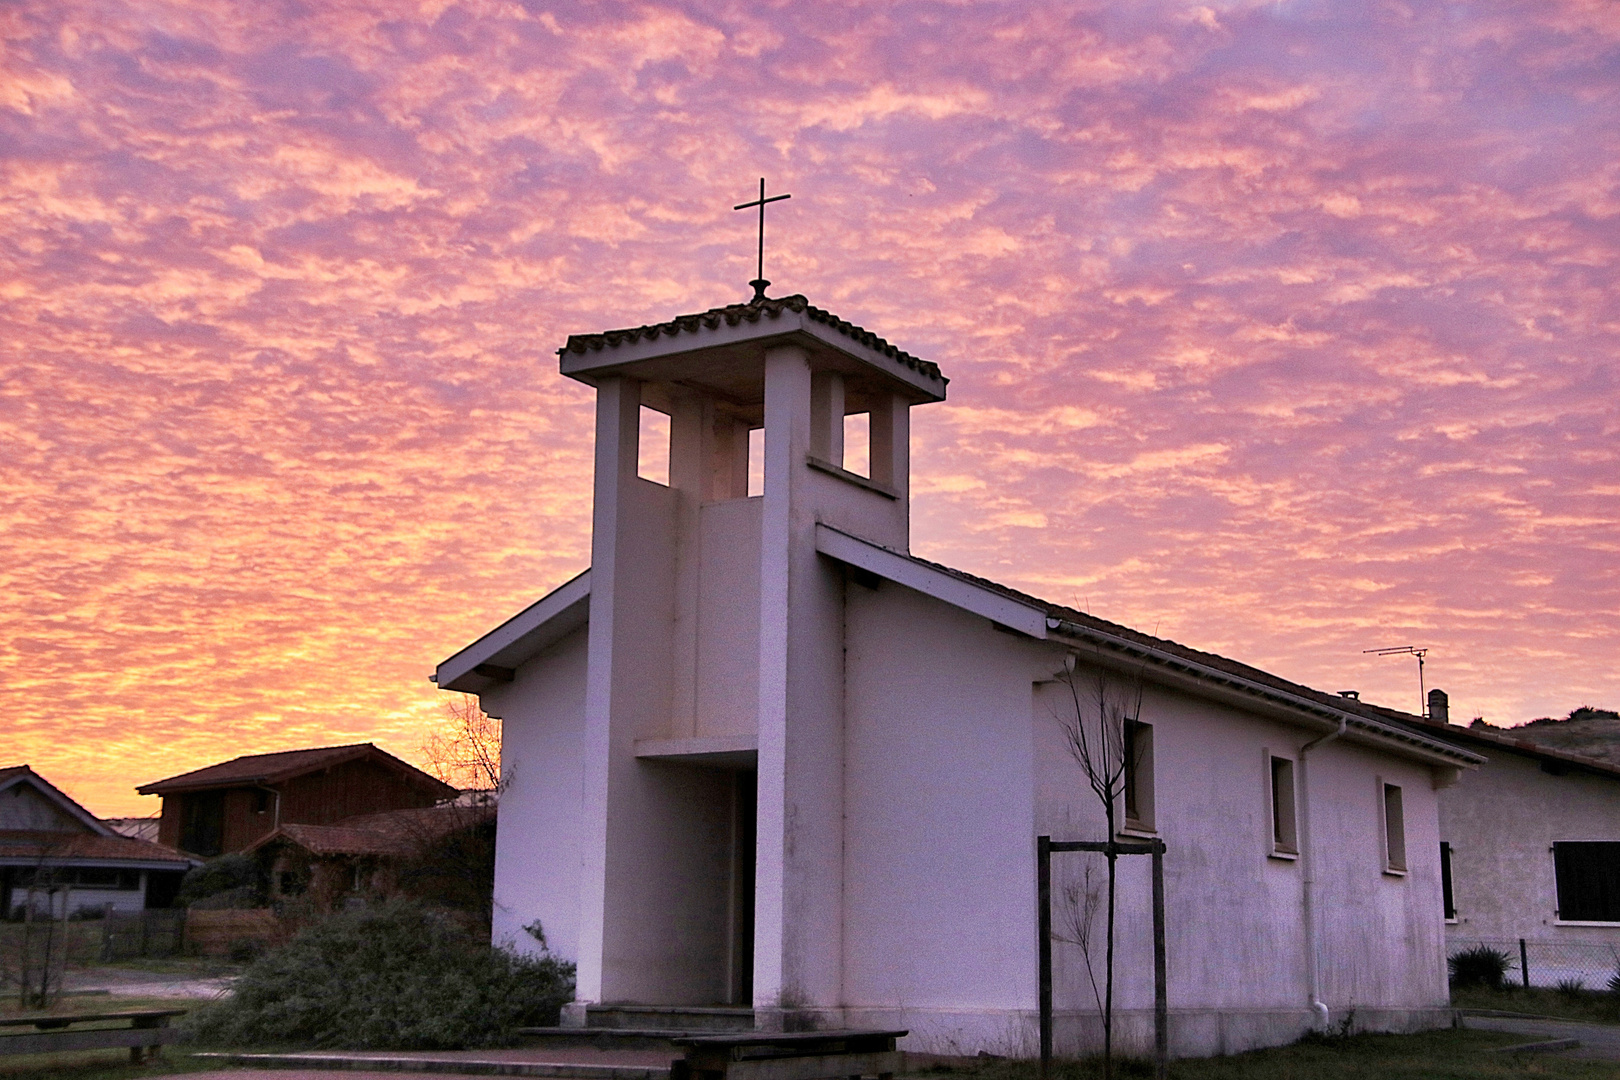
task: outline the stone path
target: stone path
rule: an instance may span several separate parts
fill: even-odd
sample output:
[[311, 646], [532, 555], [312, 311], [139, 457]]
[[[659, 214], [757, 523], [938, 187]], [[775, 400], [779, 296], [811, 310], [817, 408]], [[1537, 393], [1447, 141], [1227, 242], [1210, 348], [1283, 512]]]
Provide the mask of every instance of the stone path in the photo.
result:
[[[522, 1076], [579, 1080], [667, 1080], [673, 1055], [669, 1050], [600, 1049], [588, 1047], [525, 1047], [510, 1049], [420, 1052], [362, 1051], [325, 1051], [270, 1053], [200, 1053], [193, 1056], [241, 1066], [274, 1066], [282, 1077], [288, 1069], [318, 1071], [343, 1070], [343, 1080], [362, 1075], [393, 1073], [389, 1080], [399, 1080], [399, 1072], [410, 1072], [414, 1078], [425, 1074]], [[334, 1073], [327, 1072], [331, 1080], [339, 1080]]]
[[1620, 1025], [1616, 1025], [1522, 1017], [1468, 1015], [1465, 1011], [1462, 1025], [1471, 1029], [1504, 1032], [1521, 1035], [1528, 1041], [1575, 1039], [1582, 1045], [1576, 1049], [1557, 1052], [1564, 1056], [1599, 1060], [1620, 1061]]
[[[193, 1072], [179, 1075], [185, 1080], [400, 1080], [400, 1074], [396, 1072], [346, 1071], [339, 1075], [325, 1070], [279, 1068], [275, 1069], [233, 1069], [214, 1072]], [[465, 1074], [443, 1073], [414, 1073], [410, 1080], [466, 1080]], [[148, 1080], [166, 1080], [162, 1075], [153, 1075]]]
[[106, 991], [111, 994], [121, 996], [190, 998], [209, 999], [228, 993], [233, 980], [229, 977], [200, 978], [193, 975], [181, 973], [172, 974], [114, 968], [92, 968], [81, 970], [69, 970], [64, 977], [64, 989], [70, 991]]

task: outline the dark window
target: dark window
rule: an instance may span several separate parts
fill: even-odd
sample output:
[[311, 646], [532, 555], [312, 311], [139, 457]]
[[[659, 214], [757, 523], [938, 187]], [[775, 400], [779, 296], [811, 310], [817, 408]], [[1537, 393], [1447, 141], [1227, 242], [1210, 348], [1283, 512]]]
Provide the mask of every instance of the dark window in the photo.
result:
[[28, 867], [17, 870], [12, 882], [18, 887], [57, 888], [70, 887], [98, 889], [137, 890], [140, 886], [140, 871], [89, 867], [47, 867], [39, 869]]
[[1298, 854], [1297, 844], [1293, 771], [1293, 762], [1285, 758], [1270, 757], [1272, 823], [1273, 827], [1273, 848], [1276, 853]]
[[1149, 830], [1153, 827], [1153, 753], [1152, 726], [1132, 720], [1125, 720], [1123, 727], [1125, 758], [1124, 767], [1124, 808], [1126, 825]]
[[181, 813], [180, 848], [186, 852], [207, 857], [222, 854], [224, 823], [224, 803], [223, 792], [214, 791], [182, 795]]
[[1620, 842], [1559, 842], [1553, 844], [1559, 919], [1566, 921], [1620, 922]]
[[1383, 784], [1383, 795], [1385, 846], [1385, 867], [1388, 872], [1403, 873], [1407, 870], [1406, 857], [1402, 789], [1397, 785]]
[[1440, 842], [1440, 858], [1442, 885], [1444, 917], [1449, 920], [1457, 918], [1457, 913], [1454, 898], [1452, 868], [1452, 855], [1451, 848], [1448, 842]]

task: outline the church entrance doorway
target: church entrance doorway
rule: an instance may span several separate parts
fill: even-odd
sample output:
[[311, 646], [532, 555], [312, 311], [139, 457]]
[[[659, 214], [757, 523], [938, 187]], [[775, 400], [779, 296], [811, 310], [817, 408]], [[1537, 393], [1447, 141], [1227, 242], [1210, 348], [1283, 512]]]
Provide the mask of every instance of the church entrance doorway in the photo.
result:
[[733, 773], [732, 841], [730, 908], [730, 961], [728, 1005], [752, 1007], [753, 987], [757, 816], [757, 771], [739, 770]]

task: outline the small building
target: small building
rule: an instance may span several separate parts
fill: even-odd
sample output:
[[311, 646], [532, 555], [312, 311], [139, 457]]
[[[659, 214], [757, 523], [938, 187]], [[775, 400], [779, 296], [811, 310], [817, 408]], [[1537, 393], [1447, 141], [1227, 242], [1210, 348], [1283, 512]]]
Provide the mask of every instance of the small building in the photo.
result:
[[[433, 874], [437, 867], [423, 868], [418, 865], [439, 846], [458, 840], [485, 849], [482, 858], [474, 855], [466, 866], [454, 863], [442, 869], [458, 878], [485, 878], [481, 886], [475, 879], [467, 881], [472, 896], [487, 905], [487, 878], [493, 862], [492, 852], [495, 809], [493, 804], [465, 805], [458, 803], [428, 808], [387, 811], [344, 819], [331, 825], [284, 824], [244, 849], [261, 863], [269, 884], [269, 899], [276, 905], [303, 898], [318, 910], [333, 911], [356, 901], [382, 899], [400, 892], [419, 893], [414, 878]], [[475, 834], [460, 839], [458, 833]]]
[[1514, 977], [1524, 979], [1526, 963], [1530, 985], [1551, 986], [1576, 978], [1589, 989], [1603, 989], [1620, 967], [1620, 766], [1540, 745], [1486, 725], [1465, 727], [1449, 724], [1449, 703], [1443, 690], [1430, 691], [1430, 718], [1408, 724], [1487, 757], [1486, 763], [1440, 794], [1440, 838], [1447, 942], [1450, 953], [1480, 944], [1506, 954], [1515, 967]]
[[204, 858], [243, 850], [285, 824], [326, 825], [363, 814], [428, 807], [457, 797], [457, 789], [369, 743], [364, 743], [244, 756], [138, 787], [139, 794], [162, 796], [158, 842]]
[[0, 902], [6, 917], [32, 903], [36, 912], [55, 915], [160, 908], [171, 906], [183, 877], [196, 861], [148, 841], [121, 836], [27, 765], [0, 768]]
[[[591, 567], [438, 666], [438, 686], [479, 695], [484, 711], [504, 720], [502, 818], [496, 850], [495, 938], [520, 942], [530, 926], [579, 970], [568, 1022], [591, 1023], [593, 1006], [742, 1006], [758, 1027], [906, 1028], [908, 1050], [953, 1054], [1033, 1054], [1038, 1000], [1037, 840], [1164, 840], [1171, 1051], [1193, 1056], [1286, 1042], [1325, 1024], [1398, 1031], [1450, 1024], [1440, 897], [1438, 793], [1480, 756], [1344, 699], [916, 557], [909, 549], [910, 411], [946, 397], [940, 368], [796, 296], [754, 301], [630, 329], [570, 337], [560, 368], [596, 391], [595, 483]], [[1101, 1027], [1085, 964], [1098, 964], [1097, 859], [1069, 854], [1053, 866], [1062, 932], [1053, 968], [1059, 1053], [1095, 1050]], [[1149, 860], [1122, 860], [1117, 1035], [1135, 1053], [1150, 1048], [1154, 1002]], [[1084, 710], [1103, 700], [1129, 752], [1114, 834], [1070, 748], [1063, 718], [1075, 719], [1074, 685]], [[759, 447], [763, 488], [752, 490], [751, 443]]]

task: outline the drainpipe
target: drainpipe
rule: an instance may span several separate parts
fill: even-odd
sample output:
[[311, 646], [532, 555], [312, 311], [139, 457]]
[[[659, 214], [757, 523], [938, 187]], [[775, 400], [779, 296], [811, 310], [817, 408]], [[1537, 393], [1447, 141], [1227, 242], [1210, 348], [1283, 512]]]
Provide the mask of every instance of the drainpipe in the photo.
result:
[[279, 827], [281, 802], [281, 795], [278, 789], [268, 787], [264, 785], [255, 785], [256, 789], [268, 792], [274, 796], [274, 803], [272, 832]]
[[1325, 1029], [1329, 1021], [1329, 1009], [1321, 999], [1315, 912], [1315, 860], [1311, 828], [1308, 756], [1310, 751], [1342, 736], [1346, 730], [1347, 718], [1341, 714], [1337, 729], [1302, 745], [1298, 751], [1298, 793], [1300, 808], [1300, 859], [1302, 863], [1302, 917], [1309, 1006], [1319, 1026]]

